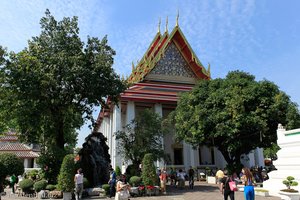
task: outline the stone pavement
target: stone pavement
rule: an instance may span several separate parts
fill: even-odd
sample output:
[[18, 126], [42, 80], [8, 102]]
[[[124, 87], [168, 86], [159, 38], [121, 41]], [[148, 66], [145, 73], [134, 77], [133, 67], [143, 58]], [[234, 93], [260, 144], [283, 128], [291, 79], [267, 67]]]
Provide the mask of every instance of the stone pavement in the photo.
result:
[[[195, 182], [195, 186], [193, 190], [189, 189], [188, 189], [187, 185], [185, 189], [179, 189], [174, 187], [168, 186], [167, 187], [167, 194], [165, 195], [146, 197], [135, 197], [130, 199], [133, 200], [223, 200], [223, 197], [218, 188], [217, 185], [212, 184], [208, 184], [204, 182]], [[2, 200], [27, 200], [32, 199], [34, 198], [19, 197], [11, 196], [7, 195], [2, 197]], [[264, 197], [255, 195], [255, 200], [280, 200], [280, 198], [278, 197]], [[239, 192], [235, 192], [235, 200], [244, 200], [243, 193], [238, 191]], [[96, 197], [92, 197], [88, 198], [84, 198], [93, 200], [96, 199], [102, 199], [104, 198]], [[108, 199], [110, 198], [106, 198], [104, 199]]]

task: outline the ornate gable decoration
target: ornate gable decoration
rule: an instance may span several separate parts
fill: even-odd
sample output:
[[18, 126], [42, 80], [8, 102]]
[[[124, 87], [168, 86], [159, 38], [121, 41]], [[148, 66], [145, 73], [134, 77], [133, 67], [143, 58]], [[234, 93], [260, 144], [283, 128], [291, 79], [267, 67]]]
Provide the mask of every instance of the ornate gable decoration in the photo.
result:
[[141, 60], [136, 66], [132, 65], [132, 72], [128, 79], [128, 83], [135, 83], [142, 82], [145, 80], [171, 82], [194, 84], [197, 80], [202, 79], [210, 79], [210, 71], [209, 66], [207, 70], [206, 70], [193, 51], [190, 46], [179, 27], [177, 23], [172, 32], [169, 34], [166, 27], [165, 33], [162, 36], [159, 31]]
[[167, 47], [165, 53], [152, 70], [145, 78], [145, 80], [165, 81], [172, 82], [179, 82], [194, 83], [197, 79], [196, 75], [194, 73], [190, 68], [188, 64], [177, 48], [173, 42]]

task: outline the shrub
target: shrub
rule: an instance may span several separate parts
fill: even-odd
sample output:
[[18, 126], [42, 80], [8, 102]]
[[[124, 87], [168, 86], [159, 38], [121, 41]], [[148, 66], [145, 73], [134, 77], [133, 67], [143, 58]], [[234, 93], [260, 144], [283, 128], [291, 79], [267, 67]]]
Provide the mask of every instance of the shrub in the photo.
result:
[[38, 170], [34, 169], [30, 171], [29, 171], [26, 173], [27, 177], [28, 178], [33, 180], [37, 180], [35, 179], [37, 178], [39, 173]]
[[72, 154], [68, 154], [70, 155], [66, 155], [63, 160], [58, 178], [58, 189], [64, 192], [71, 192], [74, 188], [75, 187], [74, 182], [75, 168], [74, 155]]
[[136, 165], [130, 164], [132, 165], [127, 166], [126, 171], [126, 177], [128, 181], [132, 176], [140, 176], [140, 174], [139, 170]]
[[108, 195], [109, 195], [110, 189], [110, 185], [108, 184], [104, 184], [101, 186], [103, 187], [101, 188], [105, 190], [105, 194]]
[[0, 153], [0, 164], [1, 162], [0, 169], [0, 180], [4, 180], [7, 175], [11, 175], [15, 174], [17, 176], [23, 174], [24, 170], [24, 168], [23, 161], [14, 154], [10, 153]]
[[90, 184], [87, 178], [85, 176], [83, 179], [83, 184], [84, 188], [89, 188], [90, 186]]
[[115, 170], [116, 176], [120, 176], [121, 174], [121, 168], [118, 166], [117, 165]]
[[45, 180], [41, 180], [36, 182], [35, 182], [33, 186], [35, 191], [37, 192], [41, 192], [39, 191], [46, 189], [47, 183], [47, 181]]
[[154, 185], [156, 183], [157, 177], [157, 176], [154, 164], [153, 155], [150, 153], [146, 154], [145, 155], [142, 162], [143, 169], [142, 170], [142, 179], [145, 185]]
[[129, 184], [133, 186], [134, 187], [136, 187], [140, 185], [142, 181], [142, 178], [137, 176], [132, 176], [129, 181]]
[[20, 181], [19, 186], [22, 190], [23, 192], [28, 193], [32, 188], [34, 184], [33, 180], [29, 179], [22, 179], [24, 180]]
[[56, 189], [56, 186], [51, 184], [50, 184], [46, 186], [46, 190], [48, 190], [52, 191]]

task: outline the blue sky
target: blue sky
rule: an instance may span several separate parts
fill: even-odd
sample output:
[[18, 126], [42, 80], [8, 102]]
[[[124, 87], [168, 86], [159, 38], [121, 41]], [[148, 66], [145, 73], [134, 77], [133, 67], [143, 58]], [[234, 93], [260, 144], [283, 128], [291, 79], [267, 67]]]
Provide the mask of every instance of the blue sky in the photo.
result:
[[[79, 16], [80, 37], [85, 40], [87, 35], [101, 38], [105, 35], [108, 35], [109, 44], [116, 50], [114, 69], [119, 74], [129, 75], [131, 70], [131, 62], [136, 63], [143, 55], [156, 33], [159, 19], [162, 19], [161, 30], [165, 30], [166, 16], [169, 20], [168, 28], [170, 32], [175, 25], [177, 10], [179, 10], [179, 25], [196, 54], [205, 67], [210, 63], [212, 78], [224, 77], [229, 71], [240, 70], [248, 72], [256, 76], [257, 80], [267, 79], [275, 83], [290, 96], [293, 101], [300, 105], [300, 4], [298, 0], [208, 0], [187, 0], [181, 1], [177, 0], [118, 0], [47, 0], [0, 0], [0, 45], [7, 47], [11, 51], [18, 52], [27, 46], [27, 42], [31, 37], [40, 34], [39, 20], [44, 14], [47, 7], [58, 21], [64, 17]], [[80, 131], [78, 143], [80, 147], [84, 139], [90, 132], [85, 125]]]

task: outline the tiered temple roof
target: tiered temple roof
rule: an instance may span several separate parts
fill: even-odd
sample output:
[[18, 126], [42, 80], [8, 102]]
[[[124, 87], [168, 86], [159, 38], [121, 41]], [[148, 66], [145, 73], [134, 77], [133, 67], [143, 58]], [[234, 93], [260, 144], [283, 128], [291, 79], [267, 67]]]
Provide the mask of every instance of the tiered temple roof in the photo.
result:
[[39, 150], [35, 150], [30, 147], [27, 145], [19, 142], [17, 134], [14, 132], [7, 132], [0, 136], [0, 153], [12, 153], [16, 155], [20, 158], [35, 158], [39, 157], [39, 153], [38, 155]]
[[[131, 86], [120, 95], [120, 101], [125, 102], [129, 101], [151, 103], [158, 103], [171, 104], [176, 107], [180, 92], [190, 91], [199, 79], [210, 80], [210, 66], [206, 69], [199, 60], [186, 39], [179, 26], [177, 21], [176, 25], [169, 35], [166, 25], [166, 30], [162, 35], [159, 28], [159, 30], [142, 58], [135, 67], [132, 62], [132, 71], [127, 81]], [[109, 117], [112, 107], [109, 97], [106, 104], [106, 108], [102, 107], [98, 117], [95, 129], [98, 129], [101, 124], [104, 117]]]

